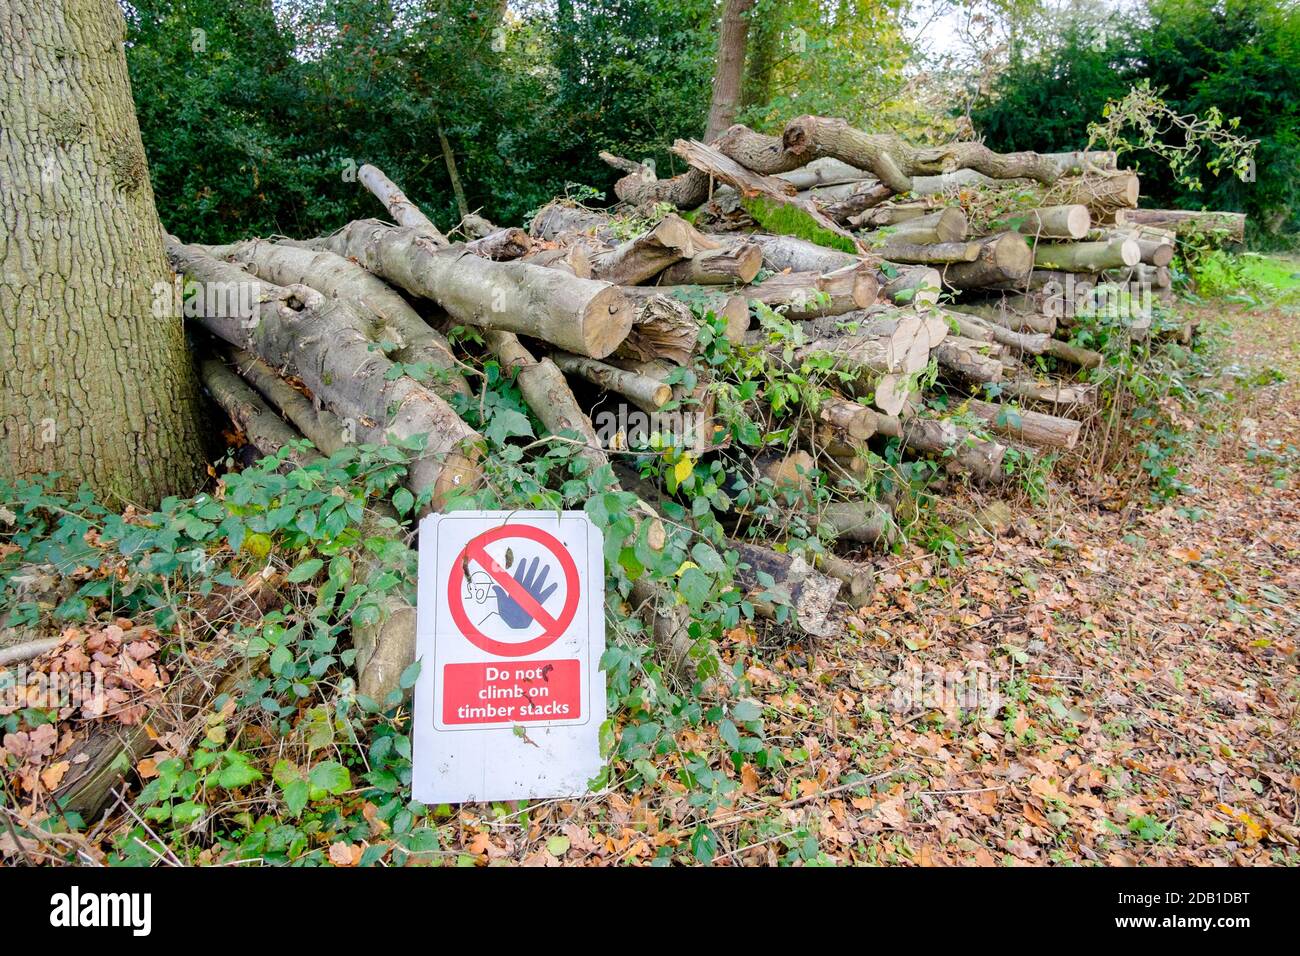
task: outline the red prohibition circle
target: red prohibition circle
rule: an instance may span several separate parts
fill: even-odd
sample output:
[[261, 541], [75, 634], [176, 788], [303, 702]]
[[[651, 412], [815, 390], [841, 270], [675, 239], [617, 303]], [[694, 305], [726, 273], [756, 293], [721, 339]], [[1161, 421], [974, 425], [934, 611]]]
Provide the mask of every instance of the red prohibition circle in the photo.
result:
[[[572, 557], [560, 541], [547, 532], [529, 525], [504, 525], [489, 530], [471, 539], [457, 555], [449, 574], [447, 595], [452, 619], [469, 642], [483, 651], [502, 657], [524, 657], [540, 651], [549, 646], [562, 635], [574, 619], [579, 599], [579, 581], [577, 567]], [[522, 604], [531, 603], [533, 608], [526, 608], [545, 629], [539, 636], [523, 643], [507, 643], [490, 638], [471, 622], [464, 607], [463, 587], [466, 557], [482, 565], [496, 583]], [[558, 560], [566, 586], [565, 603], [557, 617], [553, 619], [543, 611], [538, 615], [540, 607], [484, 549], [486, 545], [507, 537], [525, 538], [542, 545]]]

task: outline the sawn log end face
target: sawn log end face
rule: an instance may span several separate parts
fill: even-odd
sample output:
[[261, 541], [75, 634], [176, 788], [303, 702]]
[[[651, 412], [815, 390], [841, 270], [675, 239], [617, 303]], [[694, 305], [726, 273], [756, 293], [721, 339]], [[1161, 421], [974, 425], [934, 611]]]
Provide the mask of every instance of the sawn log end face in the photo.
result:
[[603, 358], [609, 355], [626, 339], [632, 328], [634, 313], [633, 303], [616, 286], [610, 285], [593, 296], [587, 304], [582, 319], [585, 353], [593, 358]]

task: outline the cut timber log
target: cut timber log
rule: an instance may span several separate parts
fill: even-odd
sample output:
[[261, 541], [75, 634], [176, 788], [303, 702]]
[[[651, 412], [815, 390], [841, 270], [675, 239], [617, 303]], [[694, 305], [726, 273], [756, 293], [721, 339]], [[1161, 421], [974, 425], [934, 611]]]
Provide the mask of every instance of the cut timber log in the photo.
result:
[[758, 284], [746, 287], [742, 292], [751, 301], [760, 302], [772, 309], [783, 310], [786, 318], [794, 320], [841, 314], [866, 307], [875, 302], [879, 289], [874, 274], [874, 269], [869, 263], [860, 263], [827, 273], [785, 273], [772, 276]]
[[686, 221], [675, 215], [670, 214], [665, 216], [650, 230], [609, 250], [591, 256], [592, 275], [597, 279], [624, 285], [634, 285], [649, 279], [680, 260], [689, 259], [705, 249], [716, 248], [718, 244], [699, 233]]
[[937, 304], [941, 293], [942, 283], [941, 273], [936, 269], [922, 266], [915, 266], [898, 268], [890, 264], [886, 264], [893, 273], [892, 277], [883, 269], [877, 272], [877, 280], [880, 286], [880, 296], [897, 305], [911, 305], [922, 310], [926, 309]]
[[1023, 281], [1033, 269], [1033, 255], [1023, 236], [1016, 233], [1002, 233], [979, 241], [980, 250], [977, 258], [974, 262], [949, 264], [941, 270], [944, 283], [951, 288], [960, 289], [977, 288], [1005, 282]]
[[963, 338], [959, 336], [950, 336], [935, 349], [935, 356], [941, 368], [953, 373], [966, 382], [983, 384], [1000, 382], [1003, 372], [1003, 365], [1001, 361], [987, 353], [988, 344]]
[[1011, 217], [1024, 219], [1017, 227], [1018, 232], [1043, 239], [1082, 240], [1087, 236], [1092, 227], [1091, 216], [1087, 207], [1081, 204], [1067, 204], [1034, 208], [1014, 212]]
[[754, 467], [757, 475], [771, 483], [779, 493], [789, 494], [798, 499], [804, 499], [813, 487], [812, 475], [816, 468], [814, 458], [806, 452], [801, 450], [786, 454], [775, 452], [762, 452], [754, 458]]
[[1141, 260], [1142, 254], [1139, 244], [1134, 240], [1122, 237], [1107, 241], [1068, 243], [1038, 243], [1032, 252], [1034, 268], [1072, 272], [1098, 272], [1108, 269], [1136, 266]]
[[473, 254], [496, 261], [508, 261], [525, 257], [532, 249], [532, 240], [524, 230], [515, 227], [496, 230], [467, 243], [465, 248]]
[[975, 242], [908, 242], [908, 233], [901, 236], [891, 236], [886, 238], [882, 245], [872, 245], [872, 251], [890, 261], [907, 264], [926, 264], [973, 263], [978, 259], [982, 250], [981, 245]]
[[562, 352], [555, 352], [551, 358], [562, 372], [576, 375], [604, 389], [623, 395], [644, 411], [656, 412], [671, 399], [672, 391], [670, 386], [634, 372], [608, 365], [597, 360]]
[[457, 492], [473, 489], [482, 475], [478, 464], [480, 439], [439, 396], [408, 376], [388, 377], [392, 364], [364, 333], [365, 322], [340, 299], [329, 300], [306, 286], [275, 287], [201, 251], [169, 240], [166, 248], [175, 268], [196, 282], [244, 290], [242, 297], [256, 304], [251, 316], [229, 302], [214, 314], [197, 317], [197, 322], [226, 342], [254, 353], [274, 367], [285, 369], [303, 381], [313, 394], [342, 418], [355, 421], [358, 440], [376, 443], [424, 437], [424, 449], [408, 467], [407, 484], [417, 496], [427, 491], [432, 495], [431, 507], [439, 507]]
[[[793, 184], [800, 190], [845, 183], [852, 183], [871, 177], [872, 173], [831, 157], [811, 161], [805, 166], [784, 171], [777, 169], [771, 161], [761, 171], [775, 174]], [[1116, 169], [1117, 157], [1113, 151], [1040, 153], [1039, 156], [1054, 163], [1062, 175], [1077, 175], [1089, 169], [1103, 171]], [[945, 175], [965, 178], [961, 185], [971, 182], [996, 182], [996, 180], [970, 170], [961, 170]], [[782, 145], [778, 137], [761, 137], [775, 144], [768, 146], [769, 154], [774, 156], [782, 152]], [[733, 155], [737, 160], [749, 164], [743, 156]], [[926, 192], [942, 192], [941, 187]], [[922, 180], [935, 177], [913, 177]], [[728, 150], [720, 143], [714, 143], [721, 148]], [[757, 171], [761, 167], [750, 165]]]
[[390, 227], [374, 221], [358, 221], [320, 242], [321, 246], [360, 263], [363, 267], [413, 294], [434, 300], [456, 321], [480, 327], [527, 334], [571, 352], [597, 358], [610, 354], [632, 329], [632, 306], [616, 286], [521, 262], [493, 262], [454, 248], [441, 251], [416, 230]]
[[331, 455], [355, 440], [354, 430], [330, 410], [318, 405], [313, 398], [295, 388], [268, 364], [244, 349], [228, 348], [227, 353], [231, 364], [241, 377], [251, 385], [324, 455]]
[[1197, 233], [1222, 236], [1233, 242], [1239, 243], [1244, 241], [1246, 214], [1229, 212], [1129, 208], [1116, 213], [1115, 220], [1117, 225], [1123, 226], [1132, 224], [1158, 226], [1171, 229], [1181, 236]]
[[843, 586], [839, 597], [852, 607], [859, 608], [866, 605], [874, 593], [874, 577], [869, 567], [861, 566], [832, 554], [823, 553], [816, 556], [815, 562], [817, 569], [842, 582]]
[[989, 322], [1017, 332], [1032, 334], [1053, 334], [1057, 327], [1057, 319], [1052, 315], [1041, 312], [1024, 312], [1012, 306], [1009, 297], [988, 302], [959, 303], [948, 306], [951, 311], [979, 317]]
[[741, 342], [749, 323], [749, 305], [744, 297], [721, 292], [706, 286], [650, 286], [646, 287], [623, 287], [624, 294], [634, 303], [633, 329], [614, 353], [620, 357], [644, 360], [663, 357], [680, 365], [688, 365], [697, 347], [701, 322], [694, 312], [707, 315], [710, 311], [725, 322], [724, 337], [735, 344]]
[[1047, 383], [1021, 380], [1019, 381], [1004, 381], [999, 384], [1000, 394], [1058, 406], [1090, 406], [1096, 403], [1097, 386], [1090, 384], [1071, 384]]
[[543, 267], [556, 269], [580, 278], [589, 279], [592, 275], [591, 262], [584, 245], [575, 243], [570, 245], [536, 250], [523, 257], [524, 262]]
[[968, 222], [965, 213], [957, 206], [949, 206], [887, 226], [879, 231], [867, 233], [864, 237], [873, 247], [879, 244], [889, 245], [894, 242], [920, 244], [955, 243], [967, 238]]
[[830, 156], [873, 173], [879, 181], [900, 193], [912, 191], [912, 176], [940, 174], [963, 168], [973, 169], [997, 179], [1030, 178], [1045, 184], [1054, 183], [1061, 176], [1060, 168], [1050, 160], [1031, 152], [996, 154], [981, 143], [955, 143], [937, 147], [915, 148], [897, 136], [886, 134], [867, 134], [853, 128], [843, 120], [804, 115], [788, 122], [781, 137], [786, 154], [806, 160]]
[[883, 416], [879, 421], [879, 432], [899, 439], [905, 447], [913, 451], [938, 458], [948, 471], [969, 473], [976, 480], [986, 483], [996, 482], [1006, 478], [1002, 466], [1007, 447], [996, 441], [976, 439], [968, 430], [947, 420], [910, 416], [904, 419], [893, 416]]
[[615, 238], [611, 226], [611, 219], [608, 214], [578, 206], [561, 200], [555, 200], [538, 211], [530, 225], [529, 232], [533, 238], [548, 241], [555, 241], [575, 235], [586, 235], [608, 242]]
[[758, 244], [747, 241], [737, 241], [720, 248], [700, 252], [669, 267], [659, 274], [658, 283], [670, 285], [716, 285], [747, 284], [753, 281], [762, 266], [763, 258], [762, 249]]
[[388, 355], [395, 361], [411, 365], [428, 364], [431, 371], [431, 388], [448, 401], [453, 394], [470, 395], [470, 388], [459, 371], [459, 363], [445, 337], [430, 327], [399, 293], [382, 280], [355, 263], [328, 250], [315, 250], [256, 240], [219, 247], [205, 247], [210, 252], [277, 286], [305, 285], [329, 297], [342, 299], [363, 318], [372, 320], [370, 335], [377, 342], [394, 342], [398, 347]]
[[1095, 221], [1109, 221], [1116, 216], [1118, 210], [1131, 209], [1137, 206], [1140, 190], [1140, 183], [1137, 175], [1127, 171], [1120, 171], [1063, 178], [1052, 187], [1042, 192], [1044, 205], [1085, 205]]
[[357, 170], [358, 181], [381, 202], [398, 225], [416, 230], [428, 237], [437, 246], [449, 246], [449, 240], [419, 208], [408, 200], [403, 192], [379, 168], [365, 163]]
[[794, 237], [758, 233], [745, 238], [761, 247], [764, 267], [775, 272], [785, 271], [826, 273], [857, 265], [863, 261], [861, 257]]
[[922, 353], [916, 350], [899, 356], [887, 337], [880, 338], [861, 335], [848, 335], [842, 337], [816, 340], [795, 352], [795, 359], [801, 362], [824, 356], [831, 358], [835, 368], [852, 376], [843, 386], [858, 397], [870, 397], [871, 404], [888, 414], [899, 414], [908, 402], [910, 376], [928, 363], [929, 350]]
[[969, 410], [985, 422], [991, 430], [1035, 446], [1070, 449], [1076, 444], [1082, 427], [1080, 422], [1047, 414], [971, 399], [968, 403]]
[[[206, 358], [199, 363], [200, 380], [211, 396], [262, 455], [273, 455], [301, 440], [303, 436], [283, 420], [256, 391], [220, 360], [215, 358]], [[290, 452], [289, 460], [299, 465], [319, 458], [318, 454], [309, 449]]]
[[[793, 612], [793, 623], [806, 633], [814, 636], [827, 637], [834, 634], [836, 627], [830, 616], [837, 596], [842, 586], [840, 581], [815, 571], [800, 554], [783, 554], [761, 546], [733, 540], [729, 546], [739, 552], [740, 563], [735, 576], [735, 584], [763, 617], [777, 618], [779, 606], [785, 606]], [[760, 583], [760, 575], [770, 576], [771, 586]]]
[[857, 240], [835, 221], [826, 215], [813, 203], [795, 196], [793, 187], [784, 181], [756, 173], [715, 149], [695, 140], [676, 140], [672, 151], [712, 178], [725, 183], [747, 198], [761, 197], [776, 206], [798, 213], [817, 226], [843, 238], [857, 248]]
[[1129, 269], [1110, 270], [1103, 274], [1101, 280], [1123, 284], [1131, 282], [1143, 283], [1154, 289], [1168, 289], [1172, 284], [1172, 273], [1168, 267], [1140, 264]]
[[826, 504], [815, 518], [818, 528], [829, 528], [837, 540], [870, 545], [891, 543], [896, 536], [896, 528], [891, 511], [878, 502], [866, 499], [854, 501], [836, 501]]

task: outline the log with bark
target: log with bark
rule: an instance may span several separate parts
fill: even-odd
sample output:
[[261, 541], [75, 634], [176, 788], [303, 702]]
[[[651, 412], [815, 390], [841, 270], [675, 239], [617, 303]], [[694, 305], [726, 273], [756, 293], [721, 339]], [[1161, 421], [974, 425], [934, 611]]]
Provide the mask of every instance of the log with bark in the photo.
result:
[[[417, 496], [427, 491], [431, 496], [430, 508], [438, 508], [455, 494], [473, 489], [480, 479], [481, 440], [436, 393], [405, 375], [390, 377], [391, 362], [366, 334], [366, 323], [341, 300], [327, 298], [303, 285], [283, 287], [269, 284], [196, 248], [169, 240], [167, 248], [174, 267], [200, 285], [240, 291], [236, 294], [207, 300], [217, 306], [194, 319], [224, 341], [254, 353], [274, 367], [284, 369], [304, 382], [316, 398], [342, 418], [354, 422], [358, 441], [377, 443], [423, 441], [423, 450], [413, 452], [406, 483]], [[243, 311], [241, 299], [254, 304], [251, 312]]]
[[471, 390], [460, 372], [460, 365], [445, 337], [427, 324], [402, 296], [386, 283], [354, 262], [327, 250], [313, 250], [255, 239], [226, 246], [202, 248], [277, 286], [305, 285], [329, 297], [344, 300], [362, 317], [372, 319], [371, 336], [376, 342], [390, 342], [397, 346], [387, 354], [395, 361], [413, 365], [427, 364], [431, 371], [431, 387], [449, 401], [454, 394], [469, 395]]
[[1232, 242], [1239, 243], [1244, 241], [1246, 214], [1231, 212], [1127, 208], [1116, 213], [1115, 221], [1118, 226], [1135, 225], [1147, 225], [1165, 227], [1173, 230], [1180, 236], [1198, 233], [1214, 236], [1221, 236]]
[[555, 352], [550, 356], [562, 373], [575, 375], [606, 390], [622, 395], [646, 412], [658, 412], [671, 398], [672, 390], [669, 385], [635, 372], [609, 365], [598, 360], [563, 352]]
[[774, 618], [778, 616], [778, 608], [783, 605], [791, 610], [794, 623], [807, 634], [826, 638], [835, 632], [835, 625], [831, 617], [836, 598], [842, 586], [841, 581], [818, 572], [799, 554], [780, 553], [760, 545], [732, 540], [728, 545], [740, 554], [740, 563], [735, 576], [736, 587], [763, 617]]
[[816, 204], [793, 195], [796, 190], [784, 181], [757, 173], [735, 161], [718, 150], [694, 140], [676, 140], [673, 151], [712, 179], [726, 183], [746, 198], [760, 197], [775, 206], [801, 216], [814, 225], [842, 238], [856, 249], [858, 243], [851, 234], [819, 209]]
[[934, 175], [967, 168], [997, 179], [1029, 178], [1050, 185], [1060, 178], [1061, 170], [1053, 161], [1033, 152], [997, 154], [980, 143], [954, 143], [938, 147], [913, 147], [898, 136], [887, 134], [868, 134], [853, 128], [843, 120], [807, 115], [790, 121], [783, 130], [782, 143], [787, 154], [805, 161], [828, 156], [873, 173], [880, 182], [900, 193], [913, 190], [913, 176]]
[[437, 246], [449, 246], [449, 240], [419, 208], [408, 200], [400, 188], [375, 166], [366, 163], [358, 169], [358, 181], [381, 202], [398, 225], [414, 229], [424, 234]]
[[522, 262], [496, 262], [475, 256], [458, 247], [440, 249], [418, 230], [387, 226], [372, 219], [354, 222], [332, 236], [310, 242], [313, 247], [325, 248], [358, 262], [369, 271], [415, 295], [434, 300], [455, 321], [484, 328], [527, 334], [574, 353], [600, 358], [610, 354], [627, 335], [632, 325], [632, 306], [617, 286]]
[[1057, 270], [1072, 272], [1098, 272], [1108, 269], [1136, 266], [1142, 259], [1142, 251], [1137, 241], [1124, 237], [1118, 237], [1107, 241], [1067, 243], [1038, 243], [1033, 250], [1033, 264], [1036, 269]]
[[784, 273], [772, 276], [755, 285], [748, 286], [742, 292], [751, 301], [761, 303], [775, 310], [782, 310], [787, 318], [794, 320], [841, 314], [866, 307], [875, 302], [879, 289], [874, 273], [874, 268], [868, 263], [861, 262], [829, 273]]
[[966, 404], [969, 411], [981, 419], [994, 431], [1031, 445], [1068, 450], [1076, 445], [1082, 426], [1080, 422], [1057, 416], [972, 399]]
[[968, 289], [1024, 280], [1033, 269], [1034, 257], [1023, 236], [1017, 233], [1003, 233], [979, 240], [979, 252], [975, 261], [954, 263], [944, 266], [941, 270], [944, 285], [956, 289]]
[[666, 268], [657, 278], [658, 284], [675, 285], [716, 285], [747, 284], [753, 281], [762, 266], [763, 260], [762, 248], [757, 243], [742, 240], [729, 242], [720, 248], [705, 250]]
[[749, 324], [749, 304], [743, 296], [720, 292], [715, 287], [699, 286], [648, 286], [644, 287], [623, 287], [624, 294], [634, 305], [633, 325], [629, 334], [614, 352], [618, 357], [646, 360], [663, 357], [680, 365], [688, 365], [698, 346], [701, 323], [695, 312], [706, 315], [712, 313], [724, 322], [724, 337], [734, 343], [740, 343]]
[[675, 215], [668, 214], [647, 231], [610, 249], [591, 256], [593, 278], [624, 285], [638, 284], [654, 276], [675, 263], [709, 249], [717, 249], [718, 243], [700, 234], [686, 221]]
[[993, 483], [1006, 478], [1002, 465], [1007, 447], [996, 441], [978, 439], [966, 429], [947, 420], [930, 418], [917, 415], [901, 419], [895, 416], [881, 416], [878, 421], [879, 432], [898, 439], [910, 450], [938, 458], [948, 471], [968, 473], [979, 482]]

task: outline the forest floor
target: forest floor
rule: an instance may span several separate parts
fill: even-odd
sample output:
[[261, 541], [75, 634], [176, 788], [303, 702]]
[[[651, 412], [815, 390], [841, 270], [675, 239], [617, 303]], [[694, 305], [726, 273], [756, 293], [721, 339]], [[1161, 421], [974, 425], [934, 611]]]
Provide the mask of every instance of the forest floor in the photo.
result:
[[[758, 646], [753, 634], [737, 629], [725, 656], [745, 662], [754, 695], [765, 706], [768, 738], [787, 759], [776, 774], [741, 766], [738, 799], [712, 815], [716, 863], [871, 863], [903, 865], [1184, 864], [1300, 864], [1300, 650], [1300, 337], [1296, 307], [1222, 307], [1205, 308], [1205, 320], [1226, 327], [1227, 391], [1253, 383], [1197, 427], [1179, 476], [1189, 489], [1164, 507], [1152, 507], [1145, 494], [1081, 480], [1051, 489], [1051, 507], [1016, 511], [1020, 518], [969, 541], [956, 565], [918, 547], [882, 560], [881, 584], [873, 602], [848, 618], [845, 638], [789, 648]], [[607, 792], [582, 801], [555, 801], [503, 816], [464, 806], [456, 814], [464, 862], [522, 862], [537, 865], [664, 860], [685, 849], [700, 819], [666, 775], [652, 793]]]

